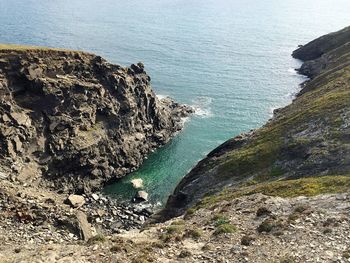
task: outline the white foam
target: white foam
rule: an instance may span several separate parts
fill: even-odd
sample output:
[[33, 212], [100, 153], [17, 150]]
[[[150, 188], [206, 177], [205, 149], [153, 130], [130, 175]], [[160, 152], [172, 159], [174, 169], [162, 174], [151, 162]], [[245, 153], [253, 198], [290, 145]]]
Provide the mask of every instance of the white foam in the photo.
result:
[[168, 95], [158, 94], [155, 96], [160, 100], [170, 97]]
[[195, 112], [195, 115], [203, 118], [207, 118], [213, 116], [213, 114], [210, 106], [212, 102], [212, 98], [208, 97], [196, 97], [196, 98], [192, 100], [192, 106]]
[[297, 71], [295, 71], [297, 70], [293, 68], [289, 68], [288, 71], [291, 75], [295, 75], [293, 76], [299, 75]]
[[191, 119], [188, 117], [184, 117], [182, 118], [181, 119], [181, 125], [183, 125], [188, 121]]

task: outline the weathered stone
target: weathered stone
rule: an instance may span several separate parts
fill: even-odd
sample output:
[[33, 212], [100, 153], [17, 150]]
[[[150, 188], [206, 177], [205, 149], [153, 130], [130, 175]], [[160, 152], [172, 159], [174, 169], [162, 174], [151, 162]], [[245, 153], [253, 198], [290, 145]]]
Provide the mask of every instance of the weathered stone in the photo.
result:
[[0, 172], [0, 179], [4, 179], [3, 180], [8, 178], [8, 175], [3, 172]]
[[86, 214], [80, 211], [79, 210], [76, 214], [78, 230], [79, 230], [79, 237], [84, 240], [86, 241], [90, 239], [92, 237], [92, 233], [90, 224], [88, 223]]
[[135, 202], [139, 202], [148, 201], [148, 193], [144, 191], [138, 191], [134, 198]]
[[99, 196], [96, 194], [92, 194], [91, 197], [96, 201], [98, 201], [99, 200]]
[[85, 200], [83, 196], [77, 195], [72, 194], [72, 195], [69, 196], [66, 201], [67, 201], [68, 204], [75, 208], [77, 208], [83, 206], [85, 204]]
[[132, 186], [136, 189], [144, 187], [143, 186], [143, 180], [140, 178], [135, 179], [131, 180], [131, 182]]

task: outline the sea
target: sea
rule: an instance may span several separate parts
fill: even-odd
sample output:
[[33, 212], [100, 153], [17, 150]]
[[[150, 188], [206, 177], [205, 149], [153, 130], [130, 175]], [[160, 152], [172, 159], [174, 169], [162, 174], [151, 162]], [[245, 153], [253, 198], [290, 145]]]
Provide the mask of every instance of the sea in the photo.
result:
[[350, 25], [350, 0], [126, 0], [0, 0], [0, 43], [11, 43], [65, 48], [92, 52], [102, 56], [111, 62], [126, 66], [141, 61], [145, 64], [146, 71], [151, 76], [153, 89], [160, 98], [168, 96], [179, 102], [193, 106], [197, 112], [192, 116], [184, 120], [184, 129], [166, 145], [152, 153], [137, 171], [104, 189], [105, 193], [121, 200], [130, 200], [135, 193], [130, 181], [135, 178], [141, 178], [152, 202], [162, 205], [181, 179], [209, 152], [226, 140], [239, 134], [259, 127], [272, 117], [273, 110], [286, 105], [291, 102], [300, 88], [299, 84], [306, 79], [294, 71], [302, 64], [290, 56], [299, 44], [304, 44], [322, 35]]

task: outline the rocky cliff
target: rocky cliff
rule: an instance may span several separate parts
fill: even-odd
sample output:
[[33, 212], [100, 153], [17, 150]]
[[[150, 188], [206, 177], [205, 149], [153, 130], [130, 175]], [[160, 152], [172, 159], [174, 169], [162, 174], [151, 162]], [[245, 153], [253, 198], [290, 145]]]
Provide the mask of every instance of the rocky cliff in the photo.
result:
[[[163, 219], [179, 215], [195, 205], [199, 206], [213, 202], [217, 199], [229, 199], [239, 194], [261, 192], [266, 194], [287, 196], [300, 194], [311, 195], [326, 192], [334, 192], [347, 190], [342, 186], [349, 185], [350, 161], [350, 27], [337, 32], [321, 37], [300, 48], [293, 53], [294, 58], [306, 60], [299, 71], [312, 79], [302, 84], [302, 89], [293, 102], [285, 108], [275, 110], [273, 118], [261, 128], [229, 140], [214, 150], [203, 160], [182, 180], [169, 200], [163, 213]], [[221, 192], [218, 196], [213, 194]]]
[[29, 184], [33, 182], [65, 192], [83, 193], [97, 190], [105, 183], [123, 176], [137, 168], [149, 152], [164, 144], [178, 131], [182, 128], [181, 119], [190, 113], [191, 109], [167, 99], [159, 100], [151, 89], [150, 78], [146, 73], [142, 63], [134, 64], [127, 68], [112, 64], [100, 57], [89, 53], [52, 49], [6, 45], [0, 45], [0, 168], [1, 175], [11, 180]]
[[[181, 181], [162, 214], [164, 219], [185, 213], [164, 223], [150, 224], [138, 231], [150, 214], [144, 206], [124, 206], [100, 194], [69, 195], [38, 186], [28, 180], [20, 181], [39, 169], [41, 181], [55, 183], [54, 187], [71, 189], [74, 184], [62, 178], [76, 178], [78, 182], [88, 183], [72, 171], [61, 175], [54, 166], [56, 177], [51, 177], [47, 166], [58, 157], [55, 138], [65, 131], [72, 135], [73, 140], [83, 134], [85, 139], [82, 144], [64, 141], [67, 153], [89, 156], [89, 151], [76, 150], [79, 145], [88, 146], [87, 143], [97, 138], [95, 135], [109, 136], [114, 130], [127, 132], [121, 128], [111, 129], [106, 122], [128, 123], [129, 119], [118, 119], [112, 110], [112, 119], [100, 113], [98, 106], [90, 103], [83, 104], [93, 113], [96, 106], [96, 122], [105, 127], [85, 128], [93, 121], [85, 116], [73, 124], [80, 128], [76, 134], [71, 131], [71, 127], [63, 128], [68, 123], [72, 124], [74, 115], [73, 110], [63, 101], [72, 98], [76, 109], [81, 109], [78, 102], [90, 101], [91, 97], [111, 105], [101, 104], [108, 109], [116, 109], [124, 104], [125, 98], [114, 94], [128, 94], [128, 101], [138, 100], [124, 89], [139, 87], [155, 100], [154, 112], [150, 114], [142, 108], [133, 109], [141, 113], [138, 119], [131, 112], [129, 118], [140, 121], [144, 115], [150, 117], [150, 124], [161, 104], [167, 114], [158, 117], [167, 120], [170, 130], [177, 130], [175, 122], [185, 109], [170, 102], [157, 101], [147, 84], [148, 78], [139, 64], [128, 69], [110, 65], [104, 61], [95, 63], [90, 60], [101, 58], [80, 52], [26, 50], [25, 54], [18, 49], [3, 51], [7, 57], [0, 62], [7, 67], [0, 72], [3, 76], [3, 90], [6, 97], [1, 109], [7, 112], [0, 117], [6, 125], [1, 125], [10, 131], [1, 138], [5, 148], [0, 149], [4, 156], [3, 163], [9, 164], [16, 159], [9, 171], [0, 173], [0, 263], [41, 262], [129, 262], [130, 263], [160, 262], [266, 262], [293, 263], [302, 262], [350, 262], [350, 192], [349, 151], [350, 151], [350, 50], [347, 42], [333, 48], [313, 59], [305, 62], [299, 72], [306, 74], [312, 78], [302, 86], [302, 90], [291, 105], [275, 111], [275, 117], [262, 128], [229, 140], [210, 153]], [[56, 60], [67, 60], [83, 69], [88, 68], [90, 73], [89, 82], [94, 87], [91, 75], [94, 75], [105, 95], [91, 94], [90, 86], [80, 93], [75, 91], [73, 80], [84, 83], [88, 75], [82, 75], [85, 70], [77, 70], [74, 74], [65, 74], [69, 78], [61, 83], [61, 76], [49, 74], [49, 68], [42, 80], [30, 81], [40, 70], [34, 70], [15, 61], [28, 61], [28, 55], [42, 58], [29, 64], [53, 65]], [[57, 105], [50, 100], [58, 97], [45, 85], [54, 85], [52, 90], [62, 90], [61, 102], [65, 107], [57, 106], [72, 122], [64, 121], [53, 122], [60, 114], [41, 105]], [[326, 36], [301, 48], [298, 53], [310, 54], [304, 50], [314, 50], [310, 47], [330, 46], [327, 42], [334, 39]], [[129, 82], [120, 88], [119, 84], [110, 86], [109, 79], [118, 72]], [[29, 149], [38, 149], [31, 136], [39, 134], [44, 138], [45, 151], [33, 152]], [[95, 144], [99, 154], [109, 143]], [[119, 110], [120, 116], [126, 116], [130, 105]], [[118, 70], [107, 70], [102, 74], [96, 68], [112, 67]], [[81, 171], [79, 161], [74, 161], [76, 172]], [[347, 32], [345, 30], [332, 34], [337, 36]], [[156, 135], [162, 129], [152, 128]], [[42, 94], [49, 94], [45, 103]], [[8, 70], [15, 66], [21, 70]], [[22, 163], [26, 169], [18, 170]], [[83, 57], [84, 63], [77, 58]]]

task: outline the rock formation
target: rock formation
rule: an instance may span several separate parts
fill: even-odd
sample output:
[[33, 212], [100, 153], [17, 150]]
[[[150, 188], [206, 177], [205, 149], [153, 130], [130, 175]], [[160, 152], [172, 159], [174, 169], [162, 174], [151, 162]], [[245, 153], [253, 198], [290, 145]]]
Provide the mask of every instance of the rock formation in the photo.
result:
[[41, 185], [65, 192], [83, 193], [98, 190], [105, 183], [123, 176], [137, 168], [149, 152], [164, 144], [178, 131], [182, 128], [181, 118], [186, 116], [192, 111], [189, 107], [178, 104], [169, 99], [159, 100], [151, 89], [150, 78], [146, 73], [142, 63], [134, 64], [127, 68], [112, 64], [100, 57], [89, 53], [41, 48], [1, 45], [0, 51], [0, 172], [14, 181], [25, 183], [40, 181]]

